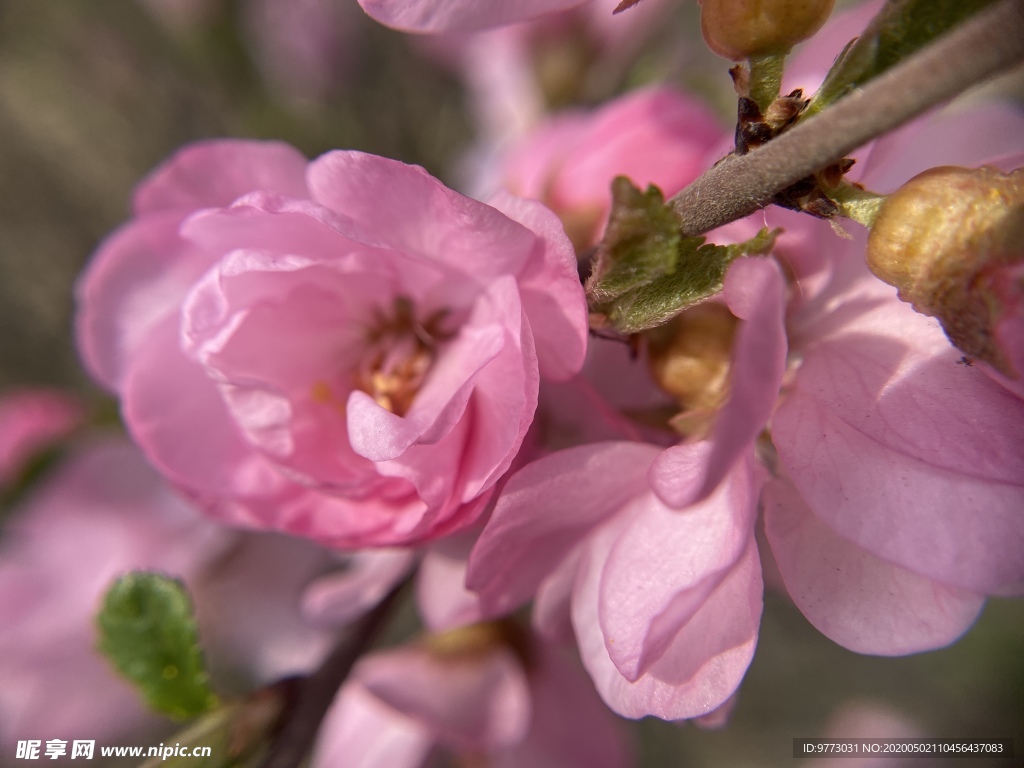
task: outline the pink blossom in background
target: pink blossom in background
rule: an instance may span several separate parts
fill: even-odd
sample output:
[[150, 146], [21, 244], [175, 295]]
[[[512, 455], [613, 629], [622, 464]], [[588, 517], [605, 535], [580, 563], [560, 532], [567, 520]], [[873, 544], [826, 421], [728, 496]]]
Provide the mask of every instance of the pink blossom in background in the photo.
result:
[[61, 392], [40, 389], [7, 392], [0, 396], [0, 487], [6, 486], [15, 480], [25, 464], [41, 451], [67, 436], [81, 424], [85, 416], [82, 406], [73, 398]]
[[489, 626], [467, 627], [468, 639], [456, 634], [427, 637], [395, 649], [368, 654], [361, 660], [339, 693], [323, 724], [312, 765], [316, 766], [418, 768], [438, 749], [466, 760], [486, 760], [487, 765], [511, 768], [528, 765], [540, 768], [624, 768], [631, 764], [625, 736], [617, 722], [597, 698], [589, 681], [573, 658], [533, 637], [523, 637], [512, 645], [481, 635], [494, 632]]
[[572, 766], [616, 768], [630, 764], [622, 728], [594, 694], [593, 687], [572, 655], [525, 631], [513, 622], [483, 622], [479, 596], [465, 588], [467, 557], [477, 534], [470, 531], [432, 543], [417, 555], [409, 551], [389, 550], [364, 551], [348, 556], [348, 569], [321, 577], [307, 588], [303, 601], [308, 620], [321, 627], [339, 626], [366, 610], [409, 573], [416, 559], [420, 562], [415, 578], [415, 602], [426, 633], [401, 646], [368, 654], [361, 659], [338, 694], [322, 728], [313, 765], [420, 767], [438, 749], [468, 760], [486, 759], [488, 765], [568, 768]]
[[622, 15], [612, 15], [616, 0], [596, 0], [560, 13], [548, 15], [534, 21], [476, 33], [423, 36], [412, 40], [422, 52], [452, 70], [465, 86], [476, 133], [475, 141], [459, 162], [460, 182], [469, 195], [483, 200], [502, 184], [502, 164], [506, 152], [549, 118], [549, 111], [569, 102], [602, 100], [611, 93], [615, 83], [624, 81], [652, 34], [675, 7], [669, 0], [647, 0]]
[[0, 742], [6, 751], [17, 739], [84, 738], [108, 743], [120, 737], [167, 726], [147, 711], [139, 695], [96, 650], [95, 618], [103, 595], [116, 577], [134, 569], [157, 570], [184, 580], [197, 606], [200, 635], [208, 661], [218, 679], [267, 684], [285, 675], [307, 672], [320, 660], [333, 636], [303, 624], [298, 595], [315, 573], [326, 566], [327, 554], [302, 541], [264, 535], [235, 533], [211, 523], [169, 489], [128, 442], [115, 438], [94, 438], [82, 443], [10, 513], [0, 554], [0, 716]]
[[554, 117], [507, 151], [501, 173], [504, 186], [517, 195], [541, 200], [559, 215], [578, 249], [588, 247], [599, 239], [610, 208], [610, 184], [617, 175], [626, 175], [640, 188], [655, 183], [668, 198], [695, 179], [719, 157], [713, 152], [721, 146], [724, 129], [712, 112], [694, 98], [666, 85], [639, 90], [608, 103], [594, 112], [568, 112]]
[[478, 518], [494, 485], [511, 463], [533, 418], [540, 376], [566, 380], [582, 366], [586, 342], [586, 311], [572, 249], [553, 215], [540, 205], [501, 194], [487, 206], [452, 192], [418, 168], [356, 152], [332, 152], [311, 163], [285, 144], [224, 141], [198, 143], [179, 152], [138, 187], [134, 219], [103, 243], [79, 284], [78, 341], [92, 374], [122, 398], [124, 418], [134, 438], [159, 470], [224, 522], [280, 530], [340, 547], [389, 546], [421, 542], [464, 528]]

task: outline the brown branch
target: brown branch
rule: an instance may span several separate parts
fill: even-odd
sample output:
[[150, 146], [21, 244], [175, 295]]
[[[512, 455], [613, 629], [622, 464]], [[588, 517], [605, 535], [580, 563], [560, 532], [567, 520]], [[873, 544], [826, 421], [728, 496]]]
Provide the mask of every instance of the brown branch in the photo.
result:
[[683, 235], [698, 235], [752, 213], [767, 205], [777, 192], [838, 160], [865, 143], [897, 127], [973, 85], [1024, 60], [1024, 0], [1003, 0], [887, 71], [817, 115], [746, 155], [727, 157], [668, 201], [679, 218]]
[[339, 689], [356, 662], [388, 619], [399, 594], [407, 584], [407, 579], [394, 588], [375, 608], [356, 623], [316, 671], [298, 681], [298, 689], [294, 703], [285, 715], [285, 721], [278, 732], [261, 768], [297, 768], [310, 750], [323, 720]]

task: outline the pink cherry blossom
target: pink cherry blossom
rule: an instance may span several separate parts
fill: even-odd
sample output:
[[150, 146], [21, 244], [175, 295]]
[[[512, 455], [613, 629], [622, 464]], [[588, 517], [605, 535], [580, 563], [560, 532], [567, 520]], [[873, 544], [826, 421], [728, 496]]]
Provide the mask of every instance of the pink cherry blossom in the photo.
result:
[[467, 526], [479, 515], [495, 483], [512, 462], [534, 415], [539, 376], [565, 380], [582, 366], [586, 341], [586, 309], [571, 247], [554, 216], [540, 205], [500, 194], [487, 206], [452, 192], [418, 168], [356, 152], [332, 152], [310, 163], [285, 144], [226, 141], [196, 144], [181, 151], [142, 183], [135, 196], [135, 218], [103, 243], [79, 285], [78, 339], [86, 362], [96, 377], [122, 397], [124, 416], [133, 436], [159, 470], [224, 521], [280, 530], [338, 546], [395, 545], [427, 540]]
[[[594, 443], [548, 455], [511, 477], [471, 557], [468, 584], [481, 595], [485, 615], [499, 615], [534, 599], [534, 623], [550, 637], [574, 637], [602, 697], [615, 711], [628, 716], [694, 717], [710, 712], [734, 695], [756, 643], [761, 575], [756, 553], [748, 551], [760, 489], [755, 455], [778, 477], [767, 485], [762, 501], [773, 558], [798, 607], [828, 636], [855, 651], [893, 655], [940, 647], [955, 640], [976, 619], [985, 595], [1019, 592], [1024, 579], [1023, 454], [1018, 436], [1024, 423], [1023, 405], [1014, 383], [981, 365], [955, 365], [960, 356], [932, 320], [916, 314], [863, 267], [863, 238], [842, 242], [820, 222], [771, 208], [757, 222], [786, 227], [774, 254], [787, 267], [788, 287], [769, 261], [741, 260], [728, 273], [723, 300], [741, 323], [733, 342], [729, 396], [717, 414], [708, 441], [668, 449], [633, 443]], [[995, 158], [1005, 166], [1020, 152], [1020, 116], [995, 107], [982, 118], [946, 112], [876, 143], [862, 154], [861, 179], [871, 188], [890, 189], [929, 165], [950, 162], [971, 165]], [[586, 116], [552, 130], [518, 168], [520, 188], [539, 189], [562, 215], [553, 193], [564, 167], [558, 150], [593, 126]], [[966, 124], [979, 119], [994, 127], [984, 146], [969, 141]], [[710, 635], [736, 640], [719, 648], [702, 641]], [[614, 147], [617, 127], [602, 144]], [[703, 547], [686, 545], [703, 536]]]
[[734, 694], [753, 655], [760, 618], [762, 582], [753, 530], [761, 478], [750, 451], [758, 426], [768, 417], [782, 378], [785, 346], [781, 315], [784, 297], [781, 273], [770, 261], [747, 259], [735, 264], [726, 278], [726, 303], [741, 320], [735, 346], [737, 387], [720, 414], [718, 426], [709, 441], [680, 445], [664, 451], [653, 445], [627, 442], [595, 443], [557, 452], [527, 466], [511, 478], [471, 556], [468, 585], [479, 592], [485, 613], [498, 616], [537, 595], [534, 623], [549, 636], [564, 637], [567, 612], [586, 666], [606, 703], [617, 713], [634, 718], [652, 714], [667, 719], [697, 718], [718, 709]]

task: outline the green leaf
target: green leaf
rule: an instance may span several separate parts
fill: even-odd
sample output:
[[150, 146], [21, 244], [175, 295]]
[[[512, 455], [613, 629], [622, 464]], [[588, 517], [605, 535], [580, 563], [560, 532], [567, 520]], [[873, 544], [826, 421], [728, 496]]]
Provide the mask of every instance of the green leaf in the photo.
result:
[[765, 254], [770, 251], [780, 230], [769, 231], [765, 227], [754, 238], [739, 244], [725, 246], [705, 244], [703, 237], [681, 238], [677, 268], [671, 273], [637, 288], [619, 297], [606, 308], [607, 316], [613, 328], [624, 334], [632, 334], [661, 325], [687, 308], [708, 299], [721, 291], [728, 266], [736, 258], [743, 255]]
[[122, 576], [108, 590], [97, 618], [99, 634], [98, 646], [120, 673], [137, 685], [150, 708], [175, 718], [189, 718], [204, 713], [217, 705], [217, 699], [209, 686], [202, 653], [199, 645], [191, 601], [182, 583], [161, 574], [137, 571]]
[[995, 0], [889, 0], [879, 13], [875, 16], [862, 35], [850, 44], [838, 58], [801, 119], [805, 119], [838, 100], [942, 35], [969, 17], [991, 4]]
[[671, 209], [666, 206], [662, 192], [652, 184], [644, 192], [634, 186], [627, 177], [614, 178], [612, 185], [612, 207], [608, 226], [598, 249], [596, 266], [587, 284], [588, 295], [594, 304], [600, 305], [673, 271], [678, 257], [681, 238], [678, 221]]

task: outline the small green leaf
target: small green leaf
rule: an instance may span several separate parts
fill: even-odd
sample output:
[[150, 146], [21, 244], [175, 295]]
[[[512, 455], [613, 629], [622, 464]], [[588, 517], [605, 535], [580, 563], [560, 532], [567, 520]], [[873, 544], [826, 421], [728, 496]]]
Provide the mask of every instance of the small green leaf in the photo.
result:
[[191, 601], [182, 583], [161, 574], [137, 571], [122, 576], [108, 590], [97, 618], [99, 634], [98, 646], [122, 675], [135, 683], [152, 709], [175, 718], [189, 718], [204, 713], [217, 705], [217, 699], [209, 686], [202, 653], [199, 645]]
[[679, 262], [675, 271], [619, 297], [607, 309], [607, 315], [613, 328], [624, 334], [636, 333], [663, 324], [688, 307], [708, 299], [721, 291], [726, 272], [733, 259], [743, 255], [765, 254], [770, 251], [780, 230], [763, 229], [754, 238], [739, 244], [725, 246], [706, 244], [703, 237], [682, 238], [680, 246]]
[[842, 52], [802, 117], [805, 119], [838, 100], [950, 30], [995, 0], [890, 0], [872, 20], [865, 31]]
[[593, 273], [587, 283], [587, 292], [594, 304], [604, 304], [627, 292], [672, 272], [676, 266], [681, 238], [678, 221], [671, 209], [666, 206], [662, 192], [652, 184], [644, 192], [634, 186], [627, 177], [614, 178], [612, 186], [613, 203], [608, 226], [598, 249], [597, 261]]

